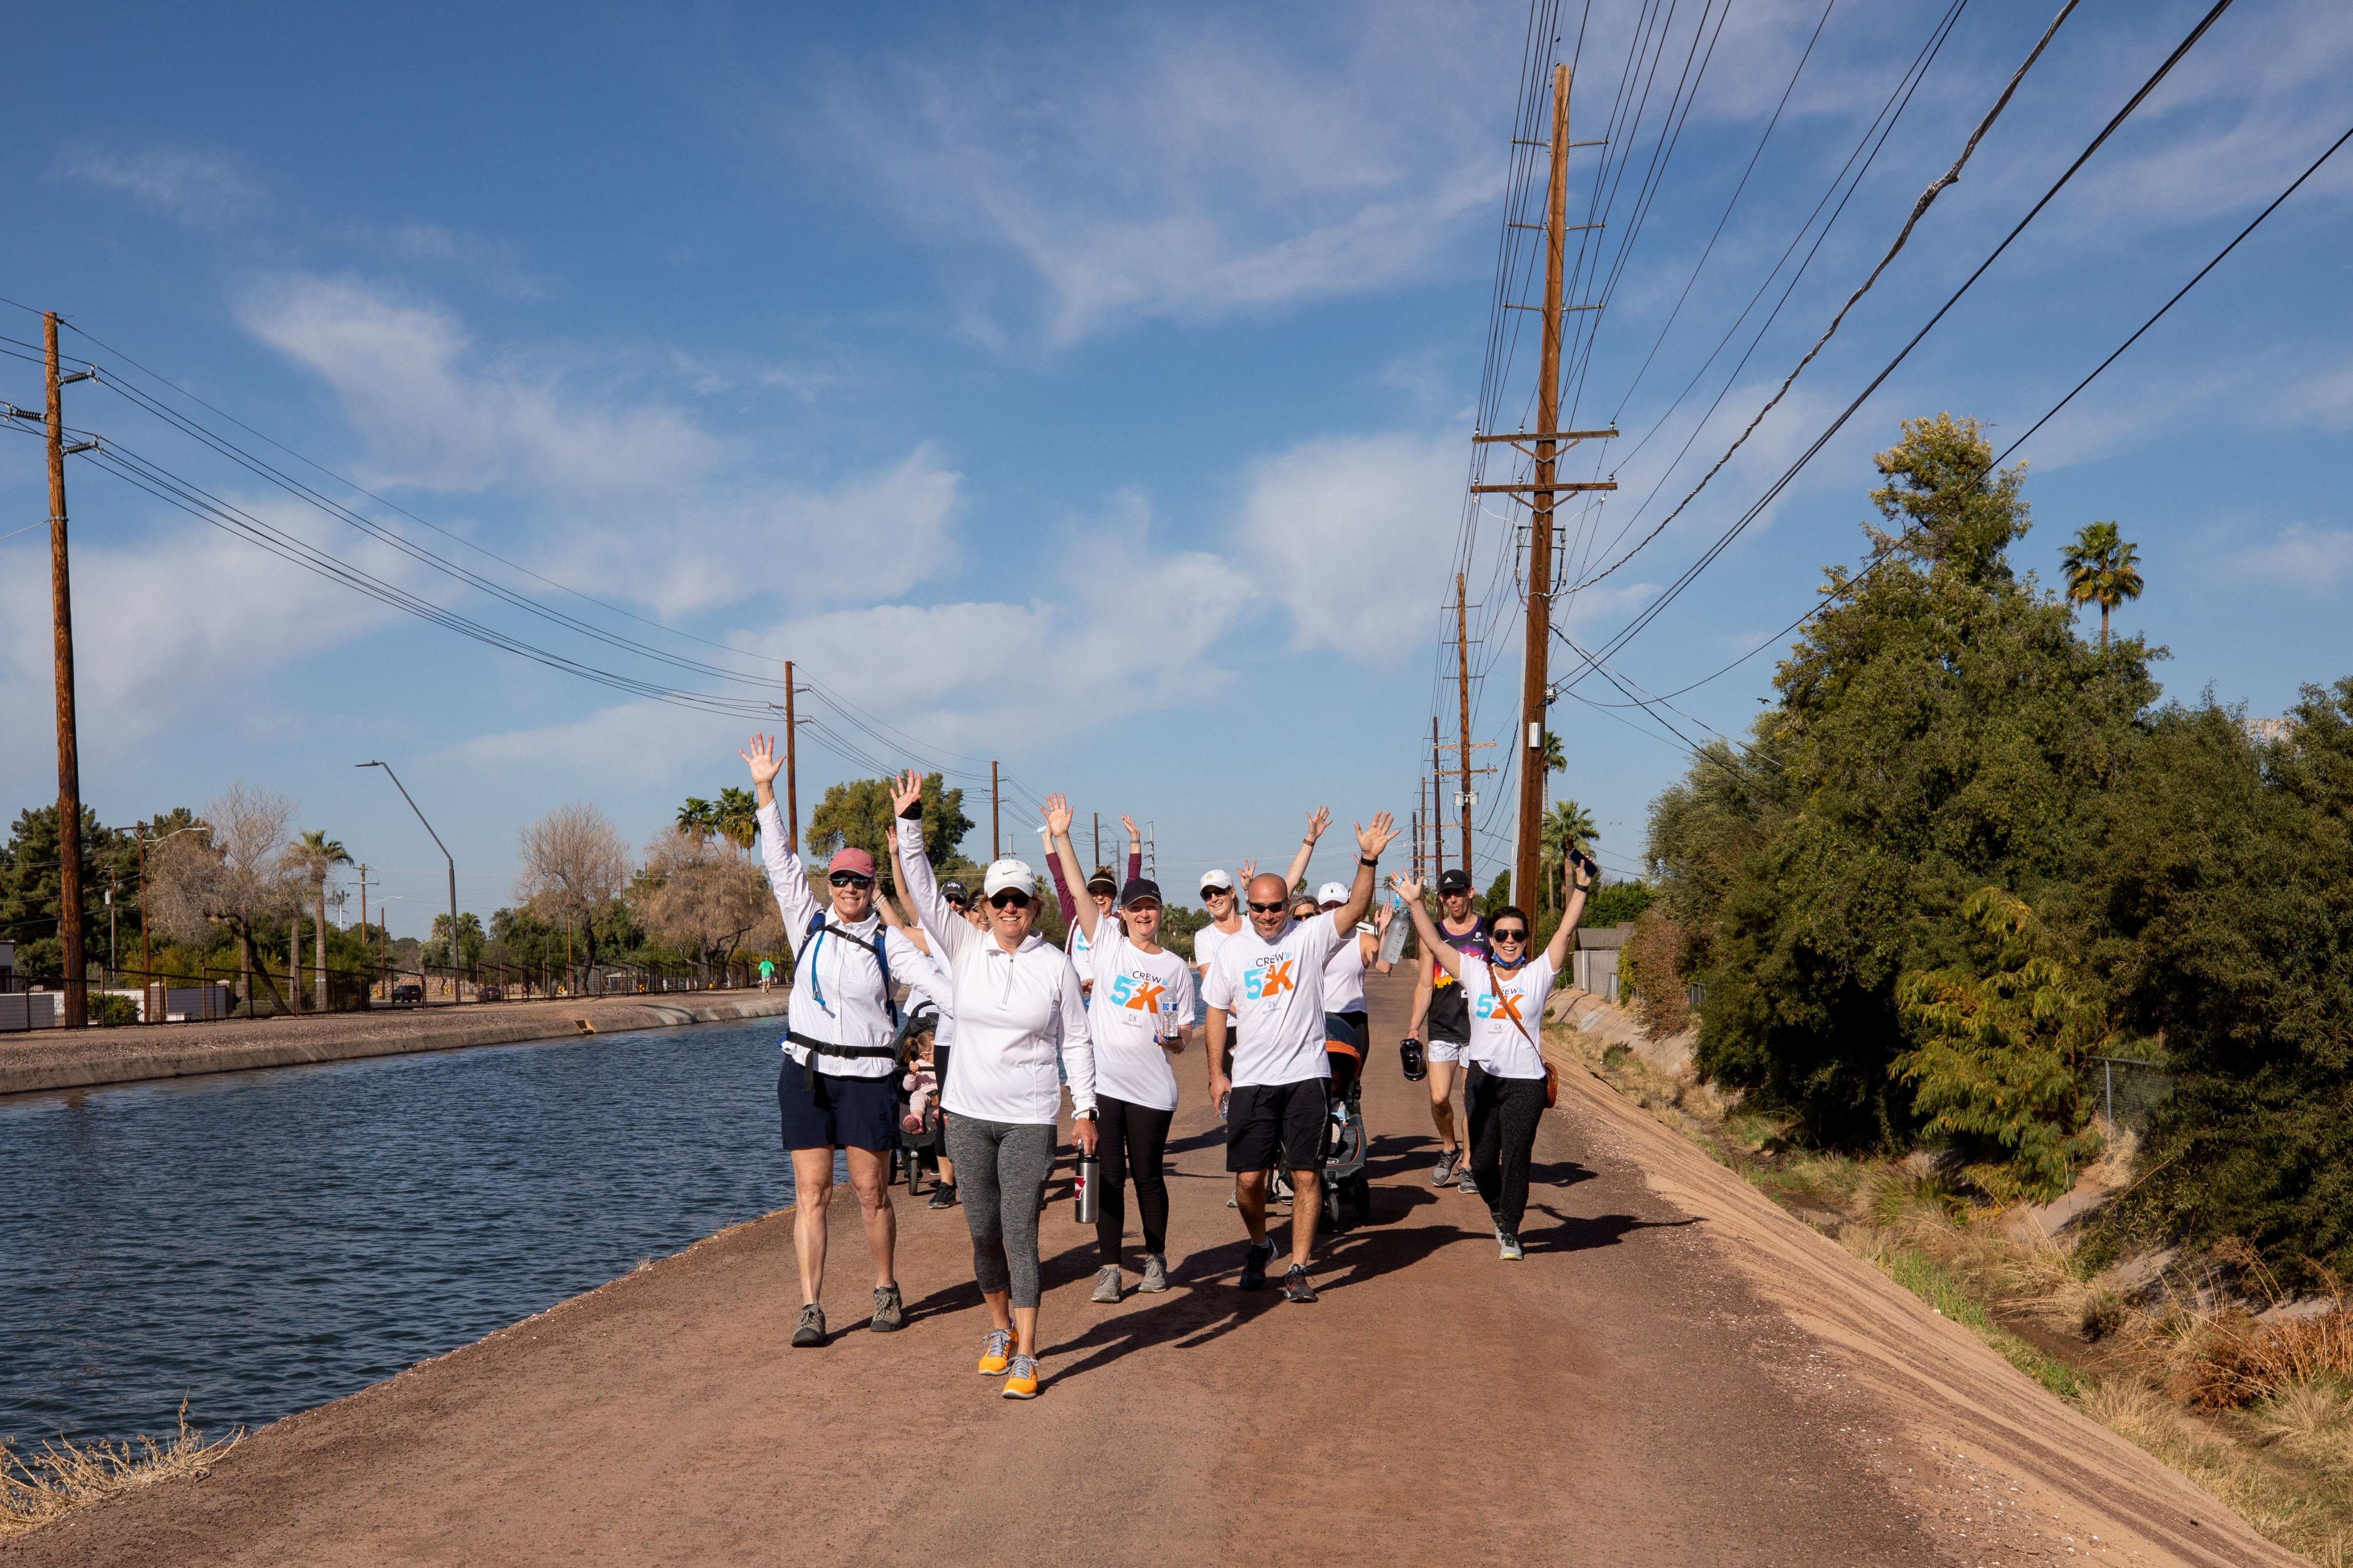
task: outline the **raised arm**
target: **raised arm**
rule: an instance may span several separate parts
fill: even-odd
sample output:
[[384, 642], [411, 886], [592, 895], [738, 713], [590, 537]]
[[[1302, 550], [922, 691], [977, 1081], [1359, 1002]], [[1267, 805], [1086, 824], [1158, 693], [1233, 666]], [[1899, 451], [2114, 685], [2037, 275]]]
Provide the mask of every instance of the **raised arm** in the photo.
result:
[[[1070, 884], [1083, 887], [1087, 879], [1068, 832], [1074, 816], [1060, 793], [1048, 795], [1045, 804], [1047, 826], [1055, 864], [1058, 890], [1063, 890], [1065, 872]], [[1101, 913], [1092, 896], [1072, 900], [1064, 891], [1063, 905], [1066, 920], [1075, 919], [1090, 944], [1093, 943]]]
[[807, 878], [784, 825], [773, 788], [773, 780], [783, 765], [776, 756], [773, 737], [754, 733], [740, 754], [748, 763], [754, 784], [763, 861], [786, 928], [786, 938], [797, 956], [818, 907], [809, 889]]
[[1319, 806], [1308, 815], [1307, 831], [1285, 874], [1286, 898], [1291, 890], [1298, 886], [1311, 861], [1316, 842], [1329, 825], [1331, 816], [1327, 807]]
[[909, 769], [892, 784], [900, 887], [944, 966], [950, 967], [967, 944], [980, 938], [976, 930], [949, 908], [941, 895], [924, 848], [922, 828], [922, 774]]
[[1069, 926], [1076, 918], [1076, 903], [1071, 889], [1074, 878], [1077, 885], [1082, 887], [1084, 880], [1074, 861], [1071, 875], [1067, 879], [1060, 859], [1050, 827], [1041, 828], [1042, 856], [1050, 876], [1065, 926]]
[[[1418, 879], [1399, 879], [1397, 888], [1423, 948], [1431, 961], [1459, 981], [1461, 974], [1461, 954], [1442, 938], [1423, 905], [1424, 886]], [[1427, 999], [1423, 988], [1417, 988], [1417, 1021], [1426, 1012]]]
[[1357, 825], [1355, 830], [1359, 855], [1348, 902], [1333, 913], [1336, 934], [1344, 940], [1368, 912], [1376, 882], [1378, 856], [1398, 834], [1389, 813], [1377, 813], [1370, 826]]
[[1142, 875], [1143, 859], [1141, 833], [1132, 819], [1124, 813], [1120, 819], [1128, 833], [1129, 851], [1125, 881], [1132, 882], [1140, 879]]
[[1562, 971], [1586, 903], [1593, 875], [1593, 862], [1571, 846], [1563, 846], [1574, 871], [1575, 882], [1562, 921], [1546, 950], [1546, 958], [1552, 972], [1556, 974]]

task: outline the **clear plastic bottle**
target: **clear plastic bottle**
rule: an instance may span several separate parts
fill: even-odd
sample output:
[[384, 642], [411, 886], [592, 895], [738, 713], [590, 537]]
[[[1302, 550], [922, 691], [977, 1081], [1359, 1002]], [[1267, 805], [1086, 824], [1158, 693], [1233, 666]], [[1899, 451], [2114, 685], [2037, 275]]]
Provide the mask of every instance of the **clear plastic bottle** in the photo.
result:
[[1411, 920], [1393, 887], [1389, 894], [1392, 910], [1392, 918], [1379, 947], [1378, 956], [1381, 963], [1394, 964], [1401, 955], [1406, 938], [1411, 928]]

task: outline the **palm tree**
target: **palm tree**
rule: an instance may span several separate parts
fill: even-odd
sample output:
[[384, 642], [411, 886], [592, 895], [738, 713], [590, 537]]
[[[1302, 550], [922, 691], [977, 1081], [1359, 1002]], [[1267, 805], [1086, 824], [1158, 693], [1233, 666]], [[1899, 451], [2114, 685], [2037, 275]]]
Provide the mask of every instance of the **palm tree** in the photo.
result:
[[1589, 855], [1598, 839], [1598, 830], [1589, 812], [1571, 799], [1554, 805], [1545, 819], [1542, 839], [1546, 856], [1554, 867], [1556, 882], [1556, 908], [1566, 909], [1566, 848], [1572, 847]]
[[[324, 938], [326, 913], [326, 882], [333, 866], [352, 864], [352, 858], [340, 842], [328, 838], [323, 830], [307, 830], [286, 850], [286, 860], [310, 880], [318, 912], [314, 931], [315, 1010], [325, 1012], [329, 1006], [329, 990]], [[293, 977], [290, 974], [290, 997], [299, 994]]]
[[2063, 552], [2063, 566], [2066, 578], [2068, 597], [2080, 603], [2097, 603], [2101, 610], [2101, 648], [2104, 654], [2109, 647], [2109, 617], [2114, 608], [2142, 595], [2145, 583], [2137, 569], [2138, 560], [2135, 543], [2121, 539], [2117, 524], [2112, 521], [2089, 522]]
[[756, 802], [752, 793], [740, 787], [724, 787], [712, 814], [712, 820], [718, 832], [739, 847], [748, 849], [754, 840], [757, 831]]
[[676, 814], [675, 824], [679, 829], [699, 839], [709, 836], [715, 825], [716, 809], [712, 803], [702, 798], [689, 796]]

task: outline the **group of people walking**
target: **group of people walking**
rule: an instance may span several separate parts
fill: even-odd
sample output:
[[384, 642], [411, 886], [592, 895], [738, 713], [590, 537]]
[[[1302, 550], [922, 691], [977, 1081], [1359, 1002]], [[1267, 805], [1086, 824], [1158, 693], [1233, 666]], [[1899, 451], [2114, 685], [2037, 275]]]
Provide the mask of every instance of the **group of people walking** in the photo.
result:
[[[1065, 1086], [1080, 1154], [1097, 1159], [1097, 1302], [1117, 1302], [1124, 1287], [1125, 1189], [1134, 1183], [1144, 1249], [1140, 1290], [1167, 1289], [1166, 1146], [1179, 1096], [1175, 1062], [1192, 1047], [1197, 1012], [1206, 1012], [1206, 1089], [1226, 1122], [1227, 1163], [1247, 1237], [1240, 1288], [1264, 1288], [1279, 1254], [1266, 1229], [1271, 1172], [1292, 1190], [1291, 1254], [1280, 1285], [1289, 1301], [1313, 1303], [1312, 1261], [1328, 1114], [1327, 1013], [1366, 1045], [1365, 969], [1380, 964], [1368, 931], [1380, 856], [1398, 834], [1388, 812], [1356, 828], [1354, 879], [1319, 888], [1312, 909], [1293, 910], [1291, 894], [1330, 817], [1314, 812], [1288, 874], [1210, 871], [1200, 884], [1212, 923], [1195, 933], [1192, 964], [1160, 945], [1163, 899], [1132, 852], [1124, 883], [1082, 868], [1070, 838], [1071, 814], [1060, 795], [1046, 801], [1047, 854], [1071, 929], [1067, 952], [1038, 935], [1039, 873], [1020, 858], [999, 858], [986, 868], [979, 898], [937, 879], [924, 849], [921, 775], [907, 773], [892, 784], [897, 885], [907, 908], [894, 910], [871, 853], [845, 847], [827, 865], [829, 907], [819, 905], [776, 804], [774, 738], [755, 734], [742, 752], [754, 778], [765, 860], [797, 959], [778, 1089], [782, 1139], [793, 1160], [803, 1303], [792, 1344], [827, 1342], [821, 1292], [837, 1149], [842, 1150], [876, 1269], [871, 1329], [892, 1332], [904, 1323], [888, 1179], [901, 1117], [898, 991], [940, 1013], [930, 1071], [946, 1122], [938, 1207], [961, 1201], [973, 1244], [975, 1277], [991, 1318], [976, 1368], [1015, 1399], [1038, 1394], [1039, 1209], [1054, 1162]], [[1471, 1168], [1506, 1258], [1515, 1259], [1536, 1121], [1545, 1104], [1541, 1010], [1582, 906], [1589, 869], [1581, 862], [1565, 921], [1544, 955], [1527, 959], [1528, 919], [1513, 908], [1487, 916], [1481, 944], [1463, 941], [1461, 910], [1443, 885], [1444, 930], [1421, 908], [1421, 884], [1401, 878], [1396, 889], [1428, 955], [1417, 994], [1416, 1030], [1451, 1017], [1433, 987], [1462, 994], [1468, 1037], [1446, 1058], [1465, 1064]], [[1440, 1184], [1462, 1163], [1431, 1039], [1433, 1108], [1441, 1138]]]

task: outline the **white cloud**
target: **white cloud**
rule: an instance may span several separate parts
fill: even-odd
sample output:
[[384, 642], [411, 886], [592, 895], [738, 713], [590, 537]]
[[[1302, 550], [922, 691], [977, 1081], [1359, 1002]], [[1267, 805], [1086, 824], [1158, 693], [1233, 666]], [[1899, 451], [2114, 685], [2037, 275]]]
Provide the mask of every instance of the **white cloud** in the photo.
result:
[[2317, 597], [2332, 593], [2353, 573], [2353, 530], [2327, 527], [2298, 521], [2286, 524], [2271, 542], [2238, 552], [2230, 563], [2235, 574], [2246, 579], [2289, 587]]
[[68, 151], [57, 163], [58, 174], [130, 195], [143, 204], [196, 226], [213, 226], [246, 215], [266, 204], [267, 191], [240, 157], [226, 151], [164, 147], [127, 153], [86, 147]]

